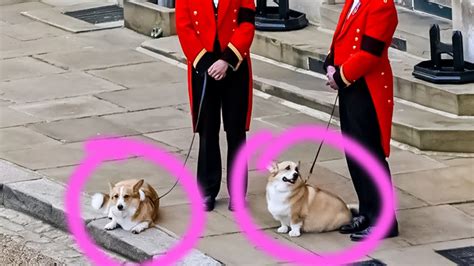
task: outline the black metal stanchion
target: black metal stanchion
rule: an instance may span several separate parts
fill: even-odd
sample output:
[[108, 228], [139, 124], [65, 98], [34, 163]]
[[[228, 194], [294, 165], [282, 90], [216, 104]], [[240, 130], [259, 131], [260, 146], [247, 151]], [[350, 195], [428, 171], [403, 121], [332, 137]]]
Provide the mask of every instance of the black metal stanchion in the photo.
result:
[[284, 31], [295, 30], [303, 28], [308, 25], [308, 21], [305, 14], [291, 9], [289, 7], [289, 0], [274, 0], [279, 6], [267, 6], [267, 0], [257, 0], [257, 9], [256, 20], [255, 25], [257, 30], [266, 31]]
[[[430, 50], [431, 60], [421, 62], [415, 66], [413, 74], [415, 77], [429, 82], [441, 84], [462, 84], [474, 82], [474, 64], [464, 61], [463, 50], [462, 33], [459, 31], [453, 31], [452, 44], [441, 43], [439, 26], [436, 24], [430, 28]], [[449, 54], [453, 59], [442, 59], [442, 54]]]

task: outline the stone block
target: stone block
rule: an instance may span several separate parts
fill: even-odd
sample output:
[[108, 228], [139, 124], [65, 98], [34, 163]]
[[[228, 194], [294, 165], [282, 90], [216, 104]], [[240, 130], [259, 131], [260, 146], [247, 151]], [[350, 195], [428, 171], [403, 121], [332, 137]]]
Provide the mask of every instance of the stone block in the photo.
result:
[[128, 0], [124, 0], [124, 13], [125, 27], [149, 36], [154, 28], [161, 28], [164, 37], [174, 35], [176, 34], [175, 15], [175, 10], [173, 9], [161, 6], [146, 1]]
[[[31, 215], [56, 226], [64, 230], [68, 228], [65, 218], [64, 195], [66, 189], [64, 186], [45, 178], [40, 179], [4, 184], [4, 203], [5, 207], [14, 209]], [[91, 208], [90, 203], [90, 198], [83, 195], [82, 198], [83, 205], [81, 209], [83, 219], [87, 222], [98, 219], [104, 216]]]
[[[134, 235], [129, 232], [119, 229], [107, 231], [102, 228], [110, 221], [107, 219], [99, 219], [88, 224], [88, 229], [95, 241], [107, 249], [115, 252], [136, 261], [142, 261], [151, 259], [155, 256], [165, 254], [167, 250], [175, 245], [178, 240], [174, 237], [157, 228], [151, 228], [146, 230], [138, 235]], [[185, 259], [181, 261], [182, 265], [220, 265], [218, 262], [211, 258], [196, 250], [192, 250], [186, 257]]]

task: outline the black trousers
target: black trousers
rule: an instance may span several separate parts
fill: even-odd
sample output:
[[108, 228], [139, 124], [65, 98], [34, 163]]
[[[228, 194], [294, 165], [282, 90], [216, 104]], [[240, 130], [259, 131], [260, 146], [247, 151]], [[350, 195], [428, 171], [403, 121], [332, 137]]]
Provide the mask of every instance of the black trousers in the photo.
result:
[[[232, 167], [235, 156], [239, 149], [246, 139], [246, 124], [249, 99], [249, 76], [248, 65], [246, 61], [243, 61], [238, 70], [234, 72], [229, 68], [225, 78], [219, 81], [214, 80], [211, 76], [208, 80], [198, 128], [199, 136], [199, 150], [197, 172], [198, 183], [202, 191], [204, 196], [210, 196], [215, 198], [218, 195], [222, 178], [222, 170], [221, 155], [219, 141], [219, 136], [221, 121], [221, 109], [227, 143], [227, 186], [230, 195], [231, 173]], [[194, 111], [197, 115], [198, 109], [198, 105], [202, 90], [203, 77], [197, 75], [193, 77], [193, 85]], [[247, 187], [247, 175], [245, 178], [245, 192]]]
[[[364, 79], [360, 79], [350, 86], [339, 91], [339, 106], [341, 129], [343, 134], [351, 137], [370, 151], [385, 169], [390, 178], [390, 171], [388, 163], [385, 156], [381, 142], [381, 135], [377, 117], [373, 102], [368, 88]], [[374, 183], [366, 171], [361, 168], [358, 163], [346, 154], [346, 158], [349, 170], [352, 178], [353, 184], [359, 200], [359, 212], [368, 218], [371, 224], [375, 224], [380, 212], [381, 202], [378, 190]]]

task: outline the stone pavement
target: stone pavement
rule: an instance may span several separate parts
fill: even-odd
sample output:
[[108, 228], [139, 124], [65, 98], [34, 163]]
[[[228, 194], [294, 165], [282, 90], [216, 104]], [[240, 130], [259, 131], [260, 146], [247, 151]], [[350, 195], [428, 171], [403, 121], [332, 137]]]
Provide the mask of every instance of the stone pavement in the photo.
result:
[[[116, 29], [73, 34], [29, 19], [18, 12], [47, 7], [39, 2], [2, 6], [0, 22], [0, 158], [34, 171], [55, 181], [65, 183], [84, 155], [83, 144], [88, 138], [109, 135], [128, 136], [152, 143], [183, 159], [192, 136], [186, 85], [186, 74], [183, 68], [174, 63], [137, 52], [136, 48], [149, 38], [125, 29]], [[398, 211], [401, 233], [400, 237], [386, 241], [375, 251], [361, 260], [377, 259], [389, 265], [455, 265], [433, 250], [474, 245], [474, 159], [470, 155], [420, 154], [394, 147], [390, 162], [399, 202]], [[207, 228], [197, 248], [221, 262], [230, 265], [269, 265], [280, 263], [251, 245], [240, 232], [226, 208], [228, 195], [224, 179], [216, 211], [208, 214]], [[265, 177], [257, 173], [251, 165], [248, 202], [255, 220], [261, 229], [282, 243], [315, 253], [339, 250], [352, 244], [346, 237], [337, 233], [305, 234], [299, 238], [292, 238], [274, 233], [277, 224], [266, 210], [264, 190]], [[251, 134], [263, 128], [279, 132], [291, 126], [305, 123], [324, 124], [317, 112], [284, 101], [260, 92], [255, 92], [254, 107]], [[107, 190], [107, 181], [115, 182], [125, 178], [144, 178], [163, 193], [169, 189], [175, 179], [160, 168], [137, 157], [126, 160], [107, 162], [92, 176], [85, 189], [89, 193]], [[342, 153], [324, 146], [314, 176], [313, 182], [341, 196], [348, 202], [355, 202], [355, 197]], [[183, 191], [179, 187], [162, 200], [162, 218], [159, 225], [178, 235], [183, 235], [189, 220], [189, 203]], [[307, 171], [317, 145], [313, 143], [301, 143], [287, 151], [281, 159], [303, 160], [303, 171]], [[120, 237], [130, 240], [131, 245], [139, 245], [134, 236], [117, 231]], [[195, 145], [188, 166], [195, 170], [197, 145]], [[294, 73], [287, 69], [281, 69], [278, 75], [291, 77]], [[298, 82], [305, 82], [305, 75], [298, 74]], [[227, 153], [223, 140], [223, 159]], [[0, 213], [8, 213], [7, 209], [1, 209]]]

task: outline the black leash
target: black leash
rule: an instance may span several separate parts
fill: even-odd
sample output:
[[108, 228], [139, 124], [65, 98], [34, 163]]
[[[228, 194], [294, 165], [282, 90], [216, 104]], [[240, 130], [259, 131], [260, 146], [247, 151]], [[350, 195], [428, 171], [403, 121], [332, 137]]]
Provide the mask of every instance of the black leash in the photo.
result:
[[[195, 124], [193, 136], [189, 147], [188, 152], [183, 165], [183, 169], [185, 167], [190, 155], [194, 142], [196, 134], [200, 119], [201, 113], [202, 108], [204, 100], [206, 88], [207, 88], [207, 81], [208, 77], [207, 72], [204, 76], [203, 87], [198, 111], [196, 124]], [[165, 193], [161, 196], [158, 198], [160, 199], [172, 192], [179, 182], [179, 181], [182, 177], [178, 177], [172, 187]]]
[[[309, 174], [305, 181], [306, 182], [309, 180], [313, 172], [315, 164], [319, 155], [325, 139], [323, 139], [320, 144], [319, 146], [316, 154], [309, 172]], [[334, 115], [336, 105], [338, 100], [339, 94], [337, 94], [337, 95], [334, 102], [329, 120], [326, 127], [326, 131], [328, 131], [332, 119]]]

